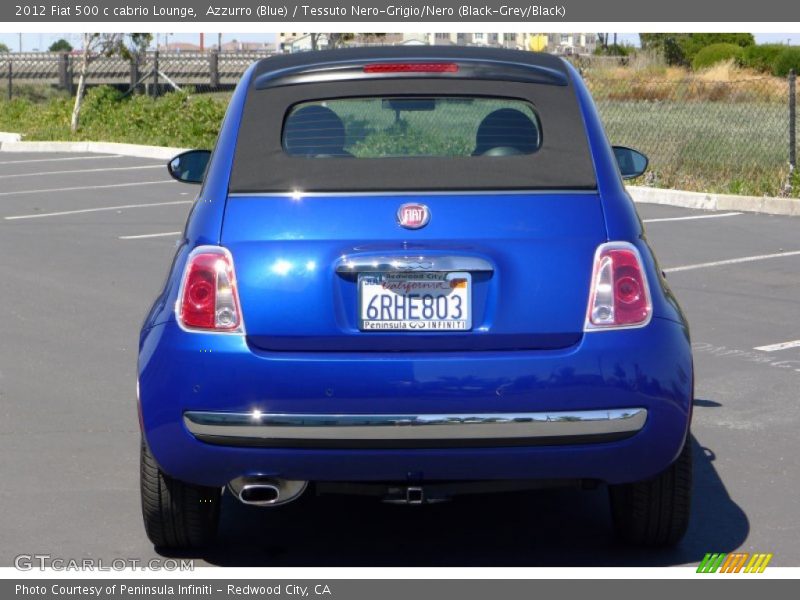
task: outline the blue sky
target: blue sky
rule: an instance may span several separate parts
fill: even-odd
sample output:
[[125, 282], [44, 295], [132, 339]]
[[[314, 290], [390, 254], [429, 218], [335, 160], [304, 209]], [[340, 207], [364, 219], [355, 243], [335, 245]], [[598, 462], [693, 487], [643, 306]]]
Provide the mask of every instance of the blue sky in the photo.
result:
[[[60, 38], [66, 38], [75, 48], [80, 46], [80, 33], [48, 33], [44, 34], [28, 33], [22, 35], [22, 51], [29, 51], [46, 49], [52, 42]], [[785, 43], [791, 38], [791, 45], [800, 45], [800, 32], [792, 33], [766, 33], [754, 34], [758, 43]], [[223, 43], [232, 40], [262, 42], [275, 40], [275, 33], [227, 33], [223, 35]], [[160, 34], [161, 37], [168, 35], [170, 42], [177, 41], [199, 44], [199, 33], [177, 33], [179, 34]], [[15, 51], [19, 49], [19, 34], [13, 33], [0, 33], [0, 41]], [[638, 46], [638, 34], [622, 33], [617, 35], [620, 42], [631, 43]], [[216, 45], [218, 33], [205, 33], [206, 45]]]

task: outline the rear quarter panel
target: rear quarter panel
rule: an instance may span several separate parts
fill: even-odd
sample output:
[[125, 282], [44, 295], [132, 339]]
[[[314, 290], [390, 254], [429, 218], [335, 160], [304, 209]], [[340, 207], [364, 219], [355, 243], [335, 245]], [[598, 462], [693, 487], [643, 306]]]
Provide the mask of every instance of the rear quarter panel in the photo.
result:
[[631, 197], [628, 193], [622, 179], [608, 138], [593, 99], [585, 84], [575, 68], [568, 64], [568, 68], [572, 77], [585, 127], [595, 168], [598, 191], [600, 195], [606, 224], [608, 239], [612, 241], [628, 241], [637, 247], [644, 260], [653, 299], [653, 317], [669, 319], [688, 326], [688, 323], [676, 298], [671, 290], [655, 255], [647, 242], [643, 225]]
[[233, 94], [220, 130], [204, 181], [188, 216], [185, 228], [162, 291], [156, 299], [144, 321], [142, 329], [146, 330], [173, 317], [173, 310], [181, 275], [188, 256], [192, 249], [200, 245], [218, 245], [220, 240], [231, 171], [242, 112], [253, 72], [255, 68], [255, 63], [243, 75]]

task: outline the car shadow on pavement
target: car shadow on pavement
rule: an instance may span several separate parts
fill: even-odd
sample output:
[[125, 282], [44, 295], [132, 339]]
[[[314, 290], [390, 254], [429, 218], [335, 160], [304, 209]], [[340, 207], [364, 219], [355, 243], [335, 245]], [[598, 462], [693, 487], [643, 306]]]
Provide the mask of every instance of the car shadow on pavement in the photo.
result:
[[224, 494], [219, 537], [214, 547], [200, 553], [180, 556], [197, 558], [214, 565], [227, 566], [664, 566], [698, 563], [706, 552], [729, 552], [741, 546], [750, 530], [747, 516], [729, 496], [714, 467], [714, 449], [703, 448], [693, 436], [695, 478], [692, 519], [688, 533], [680, 545], [672, 549], [635, 549], [616, 541], [612, 533], [605, 486], [591, 491], [570, 489], [460, 497], [449, 503], [423, 506], [394, 506], [367, 497], [325, 496], [303, 498], [290, 505], [274, 509], [261, 509], [242, 505], [229, 494]]

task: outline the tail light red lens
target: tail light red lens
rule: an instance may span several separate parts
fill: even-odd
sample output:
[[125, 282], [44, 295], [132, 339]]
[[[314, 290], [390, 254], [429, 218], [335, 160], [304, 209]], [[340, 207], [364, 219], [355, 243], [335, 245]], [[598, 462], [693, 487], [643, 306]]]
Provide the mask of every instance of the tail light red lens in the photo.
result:
[[652, 312], [652, 307], [649, 289], [640, 254], [634, 246], [626, 242], [610, 242], [600, 246], [596, 252], [592, 280], [586, 326], [586, 330], [643, 326], [649, 322]]
[[223, 248], [212, 246], [202, 246], [192, 252], [186, 265], [176, 309], [178, 320], [185, 328], [232, 332], [240, 332], [242, 322], [232, 258], [228, 251]]
[[437, 63], [431, 62], [429, 63], [376, 63], [363, 66], [363, 72], [369, 74], [396, 73], [456, 73], [460, 69], [456, 63]]

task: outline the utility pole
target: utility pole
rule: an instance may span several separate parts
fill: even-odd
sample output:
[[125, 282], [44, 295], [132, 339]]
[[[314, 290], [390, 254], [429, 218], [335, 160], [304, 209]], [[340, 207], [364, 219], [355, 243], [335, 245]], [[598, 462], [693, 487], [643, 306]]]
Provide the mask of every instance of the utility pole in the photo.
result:
[[797, 117], [797, 99], [796, 88], [797, 74], [793, 68], [789, 74], [788, 80], [789, 88], [789, 159], [790, 177], [794, 173], [797, 168], [797, 141], [796, 137]]
[[18, 49], [19, 53], [22, 53], [22, 33], [19, 33], [19, 47]]
[[222, 33], [218, 33], [218, 41], [217, 48], [220, 53], [222, 50]]

